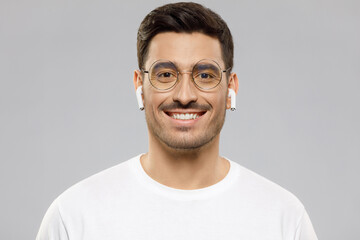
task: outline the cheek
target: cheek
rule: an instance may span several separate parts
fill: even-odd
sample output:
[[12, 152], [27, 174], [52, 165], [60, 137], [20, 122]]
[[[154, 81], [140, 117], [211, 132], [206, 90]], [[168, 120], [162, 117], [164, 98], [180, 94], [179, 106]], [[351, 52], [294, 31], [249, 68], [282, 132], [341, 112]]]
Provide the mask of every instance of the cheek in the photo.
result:
[[221, 93], [216, 93], [218, 94], [215, 94], [209, 97], [208, 98], [210, 104], [213, 105], [213, 108], [217, 108], [217, 110], [221, 109], [222, 108], [225, 106], [226, 106], [227, 99], [225, 94]]
[[148, 108], [148, 111], [150, 108], [150, 111], [156, 111], [160, 105], [170, 98], [167, 94], [163, 93], [154, 92], [153, 89], [145, 89], [144, 94], [144, 101], [145, 109]]

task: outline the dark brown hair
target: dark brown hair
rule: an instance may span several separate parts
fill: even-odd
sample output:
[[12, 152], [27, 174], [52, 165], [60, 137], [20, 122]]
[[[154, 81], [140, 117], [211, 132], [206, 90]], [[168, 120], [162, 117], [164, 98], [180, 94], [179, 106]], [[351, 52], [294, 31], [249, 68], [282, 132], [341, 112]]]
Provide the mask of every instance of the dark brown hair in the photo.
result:
[[164, 32], [188, 33], [199, 32], [218, 39], [221, 45], [222, 52], [222, 56], [226, 69], [230, 68], [229, 74], [233, 65], [233, 55], [234, 47], [231, 33], [225, 21], [217, 14], [208, 8], [196, 3], [190, 2], [180, 2], [178, 3], [166, 4], [151, 11], [144, 19], [140, 25], [137, 36], [137, 50], [138, 64], [140, 69], [143, 68], [147, 57], [149, 45], [153, 37], [158, 34]]

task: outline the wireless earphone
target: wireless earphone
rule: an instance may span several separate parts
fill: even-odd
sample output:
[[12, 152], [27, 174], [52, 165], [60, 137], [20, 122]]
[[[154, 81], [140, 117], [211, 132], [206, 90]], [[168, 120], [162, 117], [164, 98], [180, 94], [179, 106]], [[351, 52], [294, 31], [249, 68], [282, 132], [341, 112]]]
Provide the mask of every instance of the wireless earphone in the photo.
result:
[[138, 105], [140, 110], [144, 110], [144, 107], [142, 97], [142, 86], [139, 86], [136, 90], [136, 94]]
[[231, 108], [229, 108], [233, 111], [236, 110], [236, 94], [234, 90], [229, 88], [228, 91], [229, 89], [229, 93], [228, 95], [231, 99]]

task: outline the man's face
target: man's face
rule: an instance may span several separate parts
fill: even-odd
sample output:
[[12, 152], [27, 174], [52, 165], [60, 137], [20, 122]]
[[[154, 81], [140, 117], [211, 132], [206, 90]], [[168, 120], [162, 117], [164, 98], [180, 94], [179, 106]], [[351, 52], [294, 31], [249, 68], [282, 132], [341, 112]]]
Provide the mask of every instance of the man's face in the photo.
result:
[[[142, 80], [143, 86], [145, 113], [150, 137], [157, 140], [174, 149], [197, 149], [211, 142], [214, 138], [218, 137], [224, 122], [226, 110], [227, 88], [226, 73], [222, 73], [222, 79], [219, 85], [212, 89], [204, 91], [197, 88], [193, 82], [191, 73], [179, 74], [179, 80], [177, 84], [169, 90], [163, 91], [155, 89], [150, 83], [148, 74], [145, 74]], [[200, 33], [181, 33], [167, 32], [165, 33], [157, 34], [151, 41], [145, 66], [146, 71], [156, 61], [162, 59], [169, 60], [174, 63], [180, 72], [188, 72], [192, 71], [194, 64], [203, 59], [210, 59], [215, 61], [219, 64], [221, 69], [226, 69], [222, 57], [220, 42], [216, 39]]]

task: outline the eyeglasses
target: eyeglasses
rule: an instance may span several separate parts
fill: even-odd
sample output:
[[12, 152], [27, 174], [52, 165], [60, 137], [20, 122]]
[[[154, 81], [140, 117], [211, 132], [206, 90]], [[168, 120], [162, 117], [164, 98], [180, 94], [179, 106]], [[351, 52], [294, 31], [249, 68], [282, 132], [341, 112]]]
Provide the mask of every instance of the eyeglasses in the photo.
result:
[[213, 60], [207, 59], [203, 59], [196, 63], [193, 68], [191, 72], [179, 72], [175, 64], [168, 60], [158, 60], [154, 62], [151, 66], [149, 70], [142, 69], [143, 73], [148, 73], [149, 81], [153, 87], [159, 90], [168, 90], [175, 86], [179, 79], [179, 74], [191, 74], [194, 84], [200, 89], [205, 90], [209, 90], [214, 88], [220, 83], [222, 78], [222, 74], [230, 70], [230, 66], [228, 69], [224, 70], [221, 69], [218, 63]]

